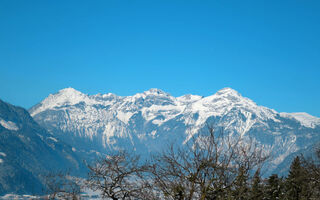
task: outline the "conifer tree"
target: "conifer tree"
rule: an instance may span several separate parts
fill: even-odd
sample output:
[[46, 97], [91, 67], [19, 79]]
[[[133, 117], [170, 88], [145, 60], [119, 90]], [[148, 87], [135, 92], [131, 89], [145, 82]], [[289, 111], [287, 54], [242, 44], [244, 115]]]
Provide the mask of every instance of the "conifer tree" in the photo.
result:
[[320, 199], [320, 147], [318, 147], [315, 152], [315, 157], [310, 157], [307, 159], [302, 157], [302, 165], [307, 172], [308, 180], [308, 187], [309, 185], [307, 192], [304, 193], [310, 193], [310, 199], [316, 199], [316, 200]]
[[268, 178], [267, 183], [266, 190], [265, 199], [270, 200], [274, 200], [281, 199], [281, 182], [281, 178], [280, 180], [277, 174], [273, 174]]
[[260, 169], [258, 169], [255, 173], [253, 177], [252, 183], [250, 191], [249, 198], [251, 200], [262, 200], [263, 198], [263, 186], [261, 182], [260, 171]]
[[248, 199], [248, 193], [249, 189], [248, 184], [248, 177], [247, 170], [244, 169], [244, 167], [240, 167], [239, 170], [239, 172], [237, 178], [235, 179], [235, 183], [234, 187], [233, 196], [238, 200], [243, 200]]
[[289, 175], [288, 176], [286, 180], [286, 193], [287, 199], [293, 200], [306, 199], [307, 199], [309, 195], [308, 186], [308, 179], [307, 172], [303, 166], [302, 165], [299, 157], [297, 156], [293, 161], [290, 167]]

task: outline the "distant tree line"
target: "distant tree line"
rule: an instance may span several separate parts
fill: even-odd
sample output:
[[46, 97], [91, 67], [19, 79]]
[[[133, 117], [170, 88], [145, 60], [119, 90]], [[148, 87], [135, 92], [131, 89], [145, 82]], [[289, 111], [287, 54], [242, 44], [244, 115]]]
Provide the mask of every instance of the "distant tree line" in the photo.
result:
[[96, 191], [101, 191], [101, 198], [116, 200], [154, 200], [158, 199], [175, 200], [251, 200], [274, 200], [278, 199], [293, 200], [312, 200], [320, 199], [320, 149], [316, 150], [317, 159], [305, 159], [302, 155], [295, 158], [291, 164], [288, 176], [284, 178], [274, 174], [267, 178], [262, 178], [260, 173], [263, 165], [269, 156], [264, 154], [262, 149], [257, 143], [250, 139], [236, 138], [230, 134], [226, 135], [222, 131], [216, 132], [211, 128], [207, 134], [192, 138], [192, 141], [181, 147], [171, 146], [161, 154], [155, 155], [148, 161], [141, 161], [140, 157], [124, 151], [117, 152], [102, 158], [88, 166], [90, 172], [86, 180], [77, 183], [79, 187], [75, 187], [69, 178], [65, 184], [59, 182], [59, 186], [52, 184], [49, 198], [55, 199], [60, 190], [60, 199], [80, 199], [78, 188], [84, 187]]

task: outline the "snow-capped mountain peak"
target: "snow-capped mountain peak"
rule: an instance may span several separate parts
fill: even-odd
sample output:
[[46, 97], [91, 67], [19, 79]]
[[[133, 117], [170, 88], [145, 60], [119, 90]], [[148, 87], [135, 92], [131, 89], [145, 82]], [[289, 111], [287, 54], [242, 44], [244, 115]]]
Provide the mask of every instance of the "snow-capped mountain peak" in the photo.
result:
[[132, 96], [128, 96], [128, 98], [138, 99], [141, 98], [145, 99], [146, 98], [151, 98], [166, 97], [170, 98], [171, 96], [171, 95], [159, 89], [153, 88], [152, 88], [148, 90], [143, 92], [144, 93], [138, 93]]
[[248, 104], [257, 105], [253, 101], [247, 98], [242, 96], [240, 93], [235, 90], [231, 88], [223, 88], [211, 96], [207, 97], [208, 100], [215, 101], [226, 101], [235, 104], [235, 103]]
[[56, 107], [58, 107], [70, 105], [74, 105], [83, 101], [90, 101], [88, 95], [82, 93], [72, 88], [65, 88], [54, 94], [51, 94], [40, 103], [30, 109], [30, 113], [34, 115], [48, 109], [52, 109]]
[[44, 101], [49, 102], [49, 101], [53, 103], [54, 102], [60, 102], [58, 103], [66, 102], [75, 103], [82, 100], [88, 96], [75, 89], [70, 87], [71, 88], [67, 88], [59, 90], [58, 92], [54, 94], [50, 94]]
[[70, 95], [78, 95], [83, 94], [81, 92], [71, 87], [67, 87], [69, 88], [66, 88], [59, 90], [58, 94], [59, 92], [59, 94]]
[[238, 92], [230, 88], [225, 88], [220, 90], [216, 93], [210, 96], [202, 98], [198, 101], [194, 102], [192, 106], [192, 110], [195, 111], [201, 112], [205, 115], [214, 116], [222, 116], [228, 113], [232, 110], [238, 110], [242, 112], [248, 112], [253, 114], [263, 120], [269, 118], [274, 119], [275, 111], [258, 105], [254, 102], [248, 98], [244, 97]]
[[146, 95], [159, 95], [162, 96], [160, 95], [171, 96], [169, 94], [159, 89], [155, 88], [152, 88], [144, 92]]
[[88, 95], [84, 94], [79, 91], [76, 90], [72, 88], [66, 88], [61, 90], [56, 94], [52, 95], [52, 100], [59, 101], [59, 103], [64, 104], [73, 105], [78, 103], [82, 101], [86, 101], [88, 99]]
[[[142, 93], [138, 93], [132, 96], [120, 97], [112, 93], [92, 95], [90, 96], [82, 93], [72, 88], [65, 88], [54, 94], [51, 94], [39, 104], [30, 109], [31, 116], [34, 116], [46, 110], [55, 109], [66, 108], [70, 106], [76, 105], [82, 102], [86, 104], [88, 110], [90, 106], [96, 105], [107, 106], [112, 106], [108, 109], [116, 111], [126, 112], [130, 111], [131, 114], [140, 110], [144, 112], [146, 111], [156, 113], [160, 110], [166, 110], [170, 113], [177, 113], [176, 114], [185, 112], [192, 113], [199, 113], [204, 120], [211, 116], [221, 116], [235, 108], [243, 109], [255, 113], [255, 115], [263, 117], [273, 118], [275, 111], [266, 108], [258, 105], [250, 99], [244, 97], [239, 93], [237, 91], [230, 88], [225, 88], [210, 96], [206, 97], [191, 94], [182, 96], [177, 98], [159, 89], [153, 88]], [[165, 118], [172, 115], [168, 115], [163, 113]]]
[[131, 147], [145, 154], [162, 148], [171, 141], [188, 142], [192, 136], [205, 130], [208, 124], [212, 124], [216, 127], [223, 127], [229, 133], [233, 133], [242, 137], [252, 136], [257, 141], [263, 145], [266, 150], [276, 152], [274, 165], [279, 164], [289, 155], [317, 141], [309, 138], [320, 138], [320, 119], [304, 113], [293, 113], [289, 114], [279, 113], [269, 108], [258, 105], [253, 101], [243, 96], [238, 92], [230, 88], [225, 88], [210, 96], [204, 97], [190, 94], [178, 97], [174, 97], [158, 89], [153, 89], [130, 96], [118, 96], [113, 93], [92, 95], [87, 95], [68, 87], [48, 97], [40, 103], [29, 110], [34, 119], [49, 130], [67, 141], [71, 141], [71, 145], [78, 149], [87, 148], [100, 151]]
[[215, 93], [217, 94], [215, 95], [219, 95], [226, 96], [226, 95], [233, 96], [241, 96], [241, 94], [235, 90], [231, 88], [227, 87], [222, 89], [221, 89]]

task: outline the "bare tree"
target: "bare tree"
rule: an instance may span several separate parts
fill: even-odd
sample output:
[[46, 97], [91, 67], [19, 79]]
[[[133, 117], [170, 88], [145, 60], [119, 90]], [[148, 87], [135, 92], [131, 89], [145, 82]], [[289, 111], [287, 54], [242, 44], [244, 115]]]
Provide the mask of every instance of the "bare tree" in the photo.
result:
[[95, 191], [100, 191], [102, 198], [109, 198], [114, 200], [125, 199], [152, 199], [152, 194], [145, 192], [150, 186], [146, 180], [145, 180], [147, 169], [146, 165], [141, 165], [138, 156], [131, 155], [124, 151], [120, 151], [111, 155], [109, 155], [104, 158], [102, 158], [93, 164], [88, 166], [90, 171], [87, 179], [85, 183], [87, 187]]
[[225, 135], [223, 131], [215, 132], [213, 128], [209, 128], [208, 134], [203, 134], [193, 138], [192, 142], [184, 146], [180, 147], [171, 146], [167, 151], [153, 158], [153, 164], [150, 169], [155, 190], [160, 190], [164, 199], [226, 199], [230, 193], [229, 191], [234, 190], [237, 178], [240, 174], [247, 175], [251, 174], [251, 170], [256, 170], [261, 167], [263, 163], [267, 158], [263, 153], [262, 149], [251, 139], [244, 139], [240, 136]]
[[223, 131], [215, 132], [213, 128], [210, 128], [207, 134], [200, 134], [194, 137], [187, 144], [180, 146], [171, 145], [167, 150], [162, 153], [153, 156], [151, 162], [142, 164], [138, 156], [131, 155], [122, 151], [108, 156], [99, 160], [94, 164], [89, 167], [90, 171], [89, 176], [86, 182], [87, 187], [95, 191], [101, 191], [102, 197], [115, 200], [122, 199], [142, 199], [146, 200], [157, 199], [189, 200], [198, 199], [202, 200], [209, 199], [225, 199], [230, 198], [237, 199], [233, 196], [239, 188], [242, 192], [247, 190], [243, 185], [249, 176], [254, 174], [253, 170], [260, 169], [267, 156], [263, 155], [262, 150], [252, 139], [245, 139], [240, 136], [225, 135]]
[[78, 179], [74, 177], [70, 176], [70, 175], [69, 171], [63, 172], [65, 171], [60, 171], [56, 172], [50, 172], [44, 175], [44, 181], [46, 188], [46, 192], [48, 195], [48, 199], [53, 199], [51, 200], [58, 199], [72, 200], [76, 200], [80, 199], [80, 183]]

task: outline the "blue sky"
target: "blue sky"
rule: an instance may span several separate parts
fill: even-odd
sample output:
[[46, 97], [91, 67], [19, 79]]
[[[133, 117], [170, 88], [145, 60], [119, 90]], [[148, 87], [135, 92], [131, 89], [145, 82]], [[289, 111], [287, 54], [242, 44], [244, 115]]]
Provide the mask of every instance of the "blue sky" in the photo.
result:
[[106, 93], [111, 92], [122, 96], [131, 95], [153, 88], [159, 88], [175, 96], [180, 96], [189, 93], [208, 96], [225, 87], [231, 87], [259, 104], [272, 108], [280, 112], [305, 112], [320, 117], [320, 0], [298, 1], [293, 0], [273, 1], [237, 1], [212, 0], [208, 1], [173, 1], [158, 0], [138, 1], [132, 0], [70, 1], [54, 1], [36, 0], [30, 1], [0, 0], [0, 98], [13, 104], [28, 108], [37, 103], [50, 94], [66, 87], [72, 87], [87, 94]]

